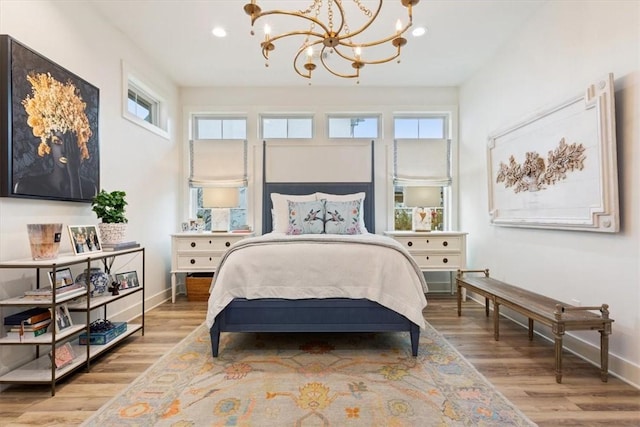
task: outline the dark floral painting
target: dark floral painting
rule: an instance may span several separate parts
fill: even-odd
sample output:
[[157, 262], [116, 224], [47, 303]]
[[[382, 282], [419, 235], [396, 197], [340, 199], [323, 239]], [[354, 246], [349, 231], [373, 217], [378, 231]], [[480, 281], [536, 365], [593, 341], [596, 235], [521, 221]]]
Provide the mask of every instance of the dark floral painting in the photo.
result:
[[28, 48], [9, 36], [0, 34], [0, 97], [3, 103], [0, 107], [0, 146], [2, 151], [0, 155], [0, 196], [6, 196], [89, 202], [96, 195], [99, 188], [100, 169], [98, 129], [99, 113], [99, 89], [79, 77]]

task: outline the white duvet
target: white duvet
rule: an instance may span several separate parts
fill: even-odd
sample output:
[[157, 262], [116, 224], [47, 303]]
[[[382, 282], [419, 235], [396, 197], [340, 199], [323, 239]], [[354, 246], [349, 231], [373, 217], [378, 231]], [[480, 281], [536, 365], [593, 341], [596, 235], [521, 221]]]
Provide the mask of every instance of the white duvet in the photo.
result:
[[287, 235], [283, 233], [269, 233], [261, 236], [245, 239], [233, 245], [221, 260], [211, 287], [207, 316], [208, 328], [213, 325], [216, 316], [235, 298], [257, 299], [262, 298], [302, 299], [313, 298], [346, 298], [371, 300], [403, 315], [424, 329], [425, 323], [422, 312], [427, 303], [425, 296], [427, 286], [422, 273], [404, 247], [389, 237], [373, 234], [351, 235]]

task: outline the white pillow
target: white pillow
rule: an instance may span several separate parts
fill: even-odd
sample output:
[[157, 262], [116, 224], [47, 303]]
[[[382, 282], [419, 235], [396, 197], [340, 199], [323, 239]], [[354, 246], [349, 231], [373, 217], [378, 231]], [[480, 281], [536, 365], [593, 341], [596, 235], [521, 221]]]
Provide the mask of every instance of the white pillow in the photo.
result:
[[360, 200], [361, 204], [360, 213], [359, 223], [360, 229], [363, 234], [368, 232], [365, 226], [364, 219], [364, 205], [365, 193], [361, 192], [352, 194], [340, 195], [318, 192], [316, 192], [315, 195], [317, 200], [325, 199], [328, 201], [336, 202], [340, 202], [356, 200]]
[[271, 193], [271, 199], [273, 208], [272, 211], [272, 231], [277, 232], [286, 233], [288, 226], [289, 210], [288, 201], [301, 202], [313, 201], [317, 200], [315, 194], [299, 195], [289, 195], [277, 193]]

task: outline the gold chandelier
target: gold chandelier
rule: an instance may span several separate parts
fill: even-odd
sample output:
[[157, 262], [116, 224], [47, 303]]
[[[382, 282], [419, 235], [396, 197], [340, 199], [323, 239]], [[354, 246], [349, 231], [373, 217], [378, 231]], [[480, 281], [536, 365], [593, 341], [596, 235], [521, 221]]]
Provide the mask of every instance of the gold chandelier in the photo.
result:
[[[398, 0], [407, 9], [408, 21], [404, 27], [399, 19], [396, 23], [395, 31], [386, 37], [372, 41], [359, 41], [361, 37], [377, 18], [382, 8], [383, 0], [379, 0], [376, 10], [367, 8], [362, 0], [315, 0], [306, 10], [274, 10], [262, 11], [256, 0], [252, 0], [244, 6], [244, 10], [251, 18], [251, 34], [255, 36], [254, 25], [258, 19], [268, 16], [286, 16], [292, 18], [298, 18], [301, 23], [308, 23], [308, 29], [298, 29], [271, 36], [270, 26], [265, 24], [265, 38], [260, 44], [263, 56], [268, 61], [264, 65], [268, 67], [269, 53], [275, 49], [277, 41], [293, 37], [303, 37], [303, 42], [296, 52], [293, 62], [294, 69], [300, 76], [310, 79], [318, 61], [327, 71], [336, 76], [344, 78], [359, 78], [361, 69], [368, 64], [380, 64], [389, 62], [400, 57], [401, 49], [408, 41], [402, 35], [412, 26], [412, 9], [420, 0]], [[356, 6], [349, 11], [355, 10], [362, 15], [358, 19], [359, 28], [352, 30], [348, 25], [344, 4], [350, 1]], [[385, 45], [391, 47], [380, 54], [380, 46]], [[340, 64], [335, 64], [333, 58], [340, 58]], [[352, 69], [348, 67], [349, 62]]]

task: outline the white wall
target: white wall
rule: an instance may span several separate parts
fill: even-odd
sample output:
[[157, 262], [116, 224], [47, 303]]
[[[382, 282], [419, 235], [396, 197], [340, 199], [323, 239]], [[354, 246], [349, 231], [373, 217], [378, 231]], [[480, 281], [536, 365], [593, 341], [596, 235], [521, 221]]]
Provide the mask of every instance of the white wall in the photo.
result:
[[[170, 233], [176, 231], [178, 208], [177, 200], [180, 150], [177, 143], [179, 129], [178, 88], [156, 68], [132, 43], [104, 22], [86, 3], [74, 1], [45, 1], [29, 2], [0, 0], [0, 33], [10, 35], [25, 45], [88, 81], [100, 89], [100, 119], [99, 128], [101, 171], [101, 187], [107, 190], [124, 190], [127, 194], [128, 239], [136, 240], [146, 247], [146, 276], [147, 308], [168, 298], [168, 272], [170, 264]], [[26, 230], [26, 223], [60, 222], [65, 225], [94, 224], [98, 221], [87, 203], [57, 202], [11, 198], [1, 198], [0, 203], [0, 261], [31, 257]], [[121, 69], [123, 60], [165, 95], [169, 107], [170, 139], [162, 138], [124, 119], [121, 112], [122, 92]], [[3, 284], [0, 288], [0, 298], [18, 295], [33, 282], [33, 273], [29, 271], [16, 272], [10, 285], [6, 281], [10, 272], [2, 270]], [[4, 346], [0, 350], [0, 372], [15, 363], [19, 352], [16, 347]], [[71, 247], [68, 236], [64, 233], [60, 252], [71, 252]], [[110, 316], [126, 309], [129, 304], [123, 303], [109, 308]], [[119, 314], [126, 317], [135, 312], [129, 311]]]
[[[490, 62], [460, 88], [460, 162], [461, 228], [469, 233], [469, 265], [475, 268], [490, 268], [492, 276], [566, 302], [576, 299], [587, 305], [609, 304], [611, 316], [615, 321], [610, 339], [610, 370], [633, 384], [640, 385], [640, 310], [639, 245], [640, 237], [638, 180], [640, 116], [640, 2], [626, 1], [550, 2], [542, 6], [537, 13]], [[622, 226], [618, 234], [497, 227], [489, 224], [487, 177], [487, 136], [495, 131], [506, 128], [539, 111], [584, 93], [586, 86], [609, 73], [614, 72], [615, 84], [620, 207]], [[593, 332], [571, 333], [576, 339], [568, 340], [570, 348], [599, 364], [599, 334]], [[541, 331], [549, 335], [548, 328], [541, 327]]]

